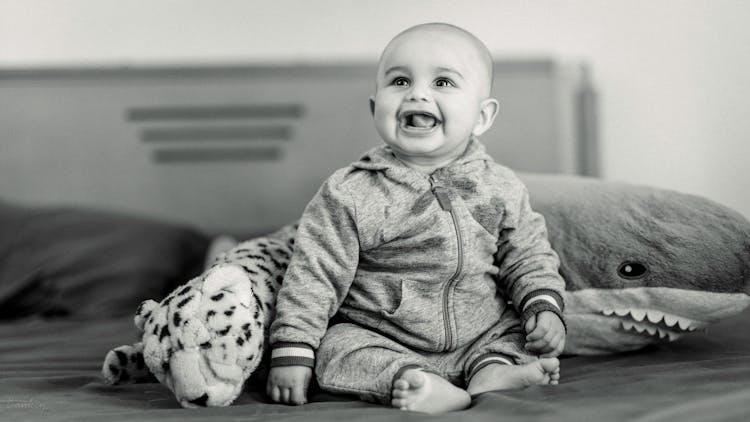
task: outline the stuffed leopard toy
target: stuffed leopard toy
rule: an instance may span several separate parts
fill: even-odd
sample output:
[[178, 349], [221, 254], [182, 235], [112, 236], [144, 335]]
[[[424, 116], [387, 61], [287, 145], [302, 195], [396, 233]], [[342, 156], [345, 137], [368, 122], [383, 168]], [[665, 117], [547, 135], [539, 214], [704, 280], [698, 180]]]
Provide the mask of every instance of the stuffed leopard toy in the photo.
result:
[[247, 241], [218, 256], [210, 267], [201, 275], [176, 289], [159, 303], [147, 299], [138, 308], [134, 321], [142, 336], [142, 342], [117, 347], [106, 355], [102, 371], [107, 384], [121, 384], [156, 379], [170, 389], [183, 407], [213, 406], [228, 406], [239, 396], [247, 379], [252, 375], [265, 372], [259, 366], [264, 359], [264, 345], [274, 313], [275, 297], [292, 253], [296, 224], [283, 228], [268, 236]]

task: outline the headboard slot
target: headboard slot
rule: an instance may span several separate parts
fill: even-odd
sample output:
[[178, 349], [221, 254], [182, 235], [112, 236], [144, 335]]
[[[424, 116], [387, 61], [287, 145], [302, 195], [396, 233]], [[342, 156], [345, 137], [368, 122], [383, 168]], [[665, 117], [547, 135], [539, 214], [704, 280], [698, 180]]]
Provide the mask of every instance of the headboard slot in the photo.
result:
[[281, 118], [292, 119], [300, 119], [303, 115], [304, 107], [300, 104], [249, 104], [245, 105], [224, 105], [204, 106], [200, 105], [182, 106], [168, 105], [152, 107], [134, 107], [127, 110], [127, 119], [131, 121], [147, 121], [180, 120], [210, 120], [233, 119], [277, 119]]
[[155, 149], [153, 152], [153, 160], [157, 163], [175, 164], [178, 163], [204, 163], [227, 162], [268, 161], [280, 160], [283, 155], [282, 149], [277, 147], [261, 147], [247, 148], [225, 147], [223, 148], [183, 148]]
[[290, 140], [292, 136], [292, 128], [287, 125], [280, 124], [276, 125], [240, 126], [198, 126], [176, 127], [162, 127], [142, 129], [140, 137], [143, 142], [168, 142], [191, 141], [224, 141], [228, 140], [247, 141], [272, 140]]

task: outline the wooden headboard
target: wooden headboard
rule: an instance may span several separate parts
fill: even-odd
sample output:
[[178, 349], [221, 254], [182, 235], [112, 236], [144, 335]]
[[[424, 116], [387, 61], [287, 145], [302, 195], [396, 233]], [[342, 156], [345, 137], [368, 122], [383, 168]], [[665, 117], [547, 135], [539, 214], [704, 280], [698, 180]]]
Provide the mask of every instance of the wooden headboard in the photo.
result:
[[[362, 152], [380, 143], [371, 119], [368, 103], [374, 84], [375, 64], [246, 66], [34, 69], [0, 70], [0, 198], [31, 204], [81, 205], [123, 211], [192, 224], [213, 232], [264, 232], [297, 218], [326, 175], [358, 158]], [[595, 175], [597, 166], [593, 98], [581, 66], [546, 60], [498, 60], [493, 89], [502, 106], [494, 127], [481, 138], [496, 160], [520, 171]]]

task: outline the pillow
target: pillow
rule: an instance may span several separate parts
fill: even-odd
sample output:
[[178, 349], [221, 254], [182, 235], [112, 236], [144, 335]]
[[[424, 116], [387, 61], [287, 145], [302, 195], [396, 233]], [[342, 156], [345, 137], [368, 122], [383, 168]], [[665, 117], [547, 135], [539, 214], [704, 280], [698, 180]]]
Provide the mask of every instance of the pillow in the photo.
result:
[[566, 281], [565, 312], [568, 328], [565, 352], [569, 354], [601, 354], [634, 350], [656, 342], [674, 340], [692, 331], [704, 329], [711, 324], [739, 313], [750, 304], [750, 222], [739, 213], [702, 197], [656, 188], [578, 177], [521, 175], [529, 190], [531, 206], [545, 217], [551, 244], [560, 257], [560, 272]]
[[31, 208], [0, 201], [0, 318], [13, 318], [36, 314], [46, 315], [103, 316], [131, 315], [134, 308], [144, 299], [163, 296], [175, 286], [193, 277], [201, 272], [209, 241], [207, 237], [191, 228], [110, 212], [72, 208]]

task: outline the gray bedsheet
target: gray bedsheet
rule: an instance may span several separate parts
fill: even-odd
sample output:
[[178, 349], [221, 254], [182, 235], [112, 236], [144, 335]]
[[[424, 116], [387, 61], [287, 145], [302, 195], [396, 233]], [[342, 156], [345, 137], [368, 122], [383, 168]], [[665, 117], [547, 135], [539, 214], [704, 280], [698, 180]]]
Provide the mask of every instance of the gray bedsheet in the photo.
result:
[[119, 421], [217, 420], [312, 421], [347, 420], [367, 421], [432, 420], [491, 421], [695, 421], [748, 420], [750, 413], [750, 310], [710, 328], [707, 333], [697, 333], [673, 343], [661, 345], [637, 352], [603, 357], [575, 357], [562, 359], [562, 383], [557, 386], [541, 386], [514, 392], [489, 392], [476, 398], [469, 409], [436, 417], [396, 410], [318, 392], [311, 395], [312, 403], [299, 407], [270, 404], [258, 390], [245, 392], [231, 407], [187, 410], [180, 408], [166, 388], [156, 382], [117, 386], [104, 385], [99, 372], [104, 355], [112, 347], [133, 341], [135, 333], [130, 318], [91, 320], [49, 320], [34, 318], [0, 323], [0, 420]]

